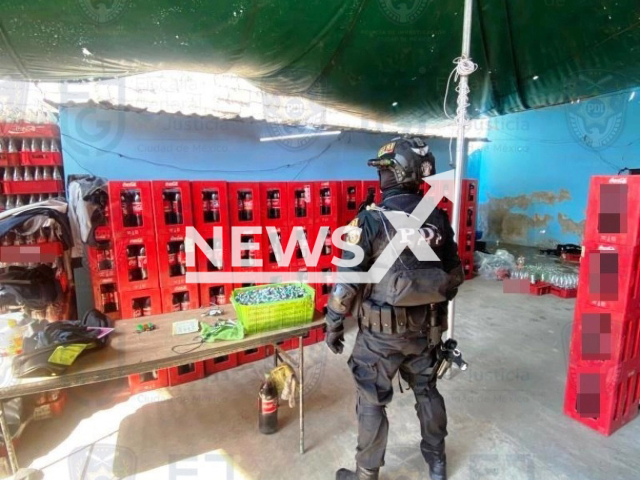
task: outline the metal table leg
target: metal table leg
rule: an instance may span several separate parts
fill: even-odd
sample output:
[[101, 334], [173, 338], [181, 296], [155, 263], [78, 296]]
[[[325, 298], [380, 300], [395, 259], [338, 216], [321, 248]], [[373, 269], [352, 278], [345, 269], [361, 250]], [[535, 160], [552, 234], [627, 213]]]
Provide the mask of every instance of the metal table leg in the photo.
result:
[[19, 468], [16, 453], [14, 448], [12, 436], [8, 425], [6, 421], [6, 418], [4, 406], [4, 402], [0, 399], [0, 429], [1, 429], [12, 473], [15, 475], [18, 471]]
[[303, 393], [304, 385], [304, 347], [303, 343], [304, 339], [301, 335], [299, 338], [299, 403], [300, 428], [300, 454], [305, 454], [304, 424], [304, 397]]

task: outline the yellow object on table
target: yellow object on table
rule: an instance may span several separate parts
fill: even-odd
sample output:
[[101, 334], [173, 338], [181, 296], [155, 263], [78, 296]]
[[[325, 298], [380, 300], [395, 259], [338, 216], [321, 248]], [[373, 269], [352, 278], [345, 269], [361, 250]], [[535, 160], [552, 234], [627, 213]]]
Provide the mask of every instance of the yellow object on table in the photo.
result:
[[71, 366], [76, 359], [86, 348], [89, 344], [71, 344], [64, 346], [58, 346], [51, 355], [48, 360], [49, 362], [67, 366]]

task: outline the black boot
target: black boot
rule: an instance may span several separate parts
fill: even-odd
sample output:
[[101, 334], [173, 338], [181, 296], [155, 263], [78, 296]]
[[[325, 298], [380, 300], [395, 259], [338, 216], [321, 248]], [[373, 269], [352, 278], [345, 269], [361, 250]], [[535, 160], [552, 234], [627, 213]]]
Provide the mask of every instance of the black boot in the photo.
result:
[[447, 480], [446, 465], [446, 454], [439, 455], [435, 455], [429, 456], [426, 460], [429, 466], [429, 471], [431, 480]]
[[361, 467], [357, 467], [356, 473], [350, 470], [345, 469], [341, 469], [336, 472], [336, 480], [378, 480], [379, 476], [379, 469], [365, 469]]

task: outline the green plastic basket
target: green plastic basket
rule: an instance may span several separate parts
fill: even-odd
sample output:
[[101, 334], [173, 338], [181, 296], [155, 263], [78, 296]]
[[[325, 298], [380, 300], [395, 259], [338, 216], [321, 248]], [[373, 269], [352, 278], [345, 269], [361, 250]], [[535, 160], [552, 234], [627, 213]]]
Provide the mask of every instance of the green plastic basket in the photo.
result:
[[241, 305], [236, 300], [236, 295], [244, 292], [278, 286], [284, 284], [271, 284], [235, 289], [231, 296], [231, 302], [235, 309], [238, 319], [242, 322], [246, 335], [305, 324], [313, 320], [315, 296], [315, 290], [306, 283], [297, 284], [302, 287], [306, 293], [304, 297], [276, 302], [253, 305]]

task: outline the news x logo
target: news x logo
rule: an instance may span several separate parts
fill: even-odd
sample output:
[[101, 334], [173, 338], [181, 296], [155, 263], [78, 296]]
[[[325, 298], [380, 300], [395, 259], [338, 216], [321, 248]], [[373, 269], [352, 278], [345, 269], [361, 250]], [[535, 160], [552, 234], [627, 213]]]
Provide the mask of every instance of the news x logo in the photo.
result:
[[[327, 276], [325, 272], [309, 271], [305, 280], [309, 283], [333, 283], [366, 284], [379, 283], [405, 249], [409, 248], [419, 261], [440, 261], [431, 246], [439, 242], [439, 233], [436, 228], [426, 224], [428, 218], [441, 200], [445, 191], [453, 191], [453, 170], [424, 179], [432, 186], [410, 215], [401, 211], [377, 210], [374, 214], [384, 216], [386, 221], [381, 222], [389, 240], [387, 246], [368, 271], [349, 271]], [[294, 226], [285, 249], [278, 237], [277, 228], [269, 226], [233, 226], [231, 230], [231, 267], [261, 267], [265, 265], [255, 252], [262, 248], [257, 240], [266, 232], [275, 255], [278, 267], [289, 267], [295, 250], [298, 243], [307, 267], [318, 267], [320, 255], [330, 228], [321, 226], [312, 251], [309, 246], [302, 226]], [[225, 249], [224, 241], [225, 233], [222, 227], [213, 227], [213, 243], [209, 244], [194, 227], [187, 227], [185, 242], [186, 263], [189, 268], [196, 268], [196, 248], [200, 250], [217, 271], [197, 271], [187, 272], [186, 283], [271, 283], [269, 279], [275, 274], [283, 281], [300, 281], [298, 272], [266, 271], [230, 271], [223, 260]], [[331, 242], [336, 248], [353, 252], [353, 258], [347, 259], [333, 256], [331, 263], [339, 267], [358, 267], [364, 258], [364, 250], [357, 244], [363, 232], [359, 226], [347, 226], [335, 229], [331, 236]], [[392, 230], [387, 226], [387, 220], [396, 232], [391, 238]], [[253, 237], [252, 241], [242, 242], [243, 237]], [[347, 241], [341, 239], [346, 233]]]

